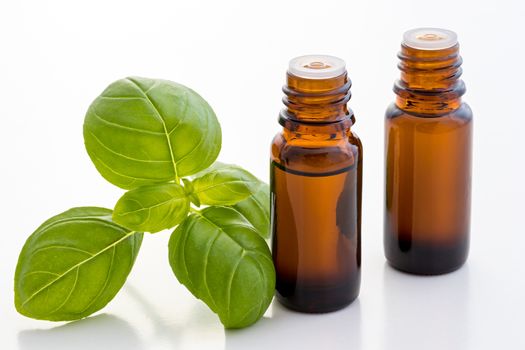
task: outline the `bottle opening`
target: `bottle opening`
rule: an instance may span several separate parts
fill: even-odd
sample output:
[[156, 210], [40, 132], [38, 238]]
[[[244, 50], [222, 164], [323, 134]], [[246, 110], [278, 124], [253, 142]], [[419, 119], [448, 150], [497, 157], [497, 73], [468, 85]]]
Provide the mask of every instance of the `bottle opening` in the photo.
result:
[[342, 74], [346, 71], [346, 66], [344, 61], [337, 57], [326, 55], [307, 55], [294, 58], [290, 61], [289, 66], [288, 73], [298, 77], [310, 79], [328, 79], [336, 77]]
[[427, 50], [437, 50], [446, 49], [455, 46], [457, 43], [457, 34], [454, 32], [449, 30], [437, 28], [417, 28], [405, 32], [403, 38], [403, 45], [416, 49]]

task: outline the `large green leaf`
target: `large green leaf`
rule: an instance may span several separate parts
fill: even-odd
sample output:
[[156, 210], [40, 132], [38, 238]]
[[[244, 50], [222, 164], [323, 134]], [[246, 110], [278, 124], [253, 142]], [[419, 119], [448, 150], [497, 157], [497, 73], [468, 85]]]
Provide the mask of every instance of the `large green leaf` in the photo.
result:
[[255, 193], [262, 182], [250, 173], [239, 166], [216, 163], [209, 171], [205, 171], [193, 180], [193, 193], [196, 194], [202, 204], [213, 205], [232, 205], [242, 200]]
[[119, 80], [108, 86], [100, 96], [96, 98], [87, 111], [84, 124], [84, 139], [87, 152], [98, 170], [106, 180], [124, 189], [132, 189], [143, 185], [173, 180], [177, 177], [188, 176], [206, 168], [216, 159], [221, 147], [221, 132], [219, 123], [213, 111], [204, 99], [192, 90], [182, 85], [169, 81], [134, 77]]
[[140, 247], [143, 235], [129, 230], [116, 224], [111, 221], [111, 210], [103, 208], [89, 207], [71, 209], [46, 221], [28, 238], [20, 254], [15, 274], [15, 305], [19, 313], [32, 318], [56, 321], [75, 320], [88, 316], [102, 308], [113, 299], [124, 283], [132, 267]]
[[269, 186], [265, 183], [261, 183], [258, 190], [253, 194], [247, 198], [231, 206], [245, 217], [254, 227], [263, 238], [268, 238], [270, 235], [270, 203]]
[[167, 183], [165, 184], [149, 185], [130, 190], [123, 195], [116, 204], [113, 213], [113, 220], [119, 224], [136, 231], [144, 231], [153, 233], [176, 226], [187, 216], [190, 206], [190, 202], [182, 186], [174, 183]]
[[242, 215], [232, 208], [224, 207], [207, 207], [199, 213], [191, 213], [172, 234], [169, 244], [169, 257], [171, 266], [178, 280], [183, 284], [198, 298], [204, 301], [220, 318], [226, 328], [240, 328], [248, 326], [260, 319], [272, 300], [275, 286], [275, 272], [270, 251], [265, 241]]

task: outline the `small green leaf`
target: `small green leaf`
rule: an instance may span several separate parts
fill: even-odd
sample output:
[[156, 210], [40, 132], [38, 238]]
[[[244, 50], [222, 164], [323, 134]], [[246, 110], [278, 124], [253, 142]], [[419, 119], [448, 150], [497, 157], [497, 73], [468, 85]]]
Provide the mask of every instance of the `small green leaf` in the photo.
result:
[[166, 80], [131, 77], [116, 81], [108, 86], [93, 102], [86, 113], [83, 130], [86, 149], [96, 168], [105, 179], [115, 185], [125, 189], [131, 189], [146, 185], [174, 180], [181, 177], [194, 174], [210, 166], [216, 159], [221, 147], [221, 131], [219, 123], [212, 109], [204, 99], [194, 91], [182, 85]]
[[194, 193], [198, 196], [202, 204], [213, 205], [232, 205], [246, 198], [256, 192], [261, 182], [254, 176], [247, 171], [238, 166], [232, 165], [225, 165], [222, 164], [212, 167], [209, 171], [201, 173], [201, 176], [193, 180]]
[[193, 184], [190, 179], [183, 178], [182, 181], [184, 185], [184, 190], [190, 201], [190, 202], [194, 204], [195, 206], [200, 207], [201, 203], [198, 197], [194, 192], [194, 188]]
[[269, 238], [270, 234], [270, 203], [269, 186], [265, 183], [261, 183], [259, 190], [247, 198], [231, 206], [246, 218], [263, 238]]
[[177, 225], [187, 216], [190, 205], [189, 199], [183, 187], [174, 183], [167, 183], [140, 187], [129, 191], [120, 198], [115, 207], [113, 214], [113, 220], [117, 223], [136, 231], [141, 231], [154, 233], [162, 230], [171, 228]]
[[32, 318], [55, 321], [77, 320], [86, 317], [99, 310], [112, 300], [123, 285], [132, 267], [141, 244], [143, 235], [113, 223], [111, 219], [111, 210], [103, 208], [89, 207], [71, 209], [46, 221], [28, 238], [20, 254], [15, 274], [15, 306], [19, 313]]
[[187, 195], [190, 195], [194, 190], [193, 185], [191, 181], [191, 180], [184, 178], [183, 177], [182, 181], [184, 185], [184, 190]]
[[248, 326], [260, 319], [272, 300], [275, 286], [275, 272], [269, 248], [264, 240], [241, 214], [232, 208], [211, 206], [206, 208], [199, 213], [192, 213], [179, 225], [170, 238], [169, 247], [170, 264], [179, 282], [183, 284], [198, 298], [204, 301], [219, 317], [226, 328], [240, 328]]
[[191, 193], [189, 197], [192, 204], [193, 203], [195, 206], [200, 207], [201, 205], [201, 203], [199, 198], [195, 193]]

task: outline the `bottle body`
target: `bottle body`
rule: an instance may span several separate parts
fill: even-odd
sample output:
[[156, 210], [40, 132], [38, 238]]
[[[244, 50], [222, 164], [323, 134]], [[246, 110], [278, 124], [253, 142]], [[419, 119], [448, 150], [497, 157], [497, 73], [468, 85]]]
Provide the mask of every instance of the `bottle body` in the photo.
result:
[[439, 274], [453, 271], [462, 266], [467, 258], [469, 246], [470, 216], [472, 122], [472, 112], [465, 103], [458, 110], [438, 117], [431, 118], [408, 114], [393, 105], [387, 110], [385, 122], [386, 203], [384, 225], [384, 247], [386, 257], [390, 264], [403, 271], [418, 274]]
[[423, 28], [407, 32], [399, 55], [400, 61], [401, 78], [393, 85], [397, 100], [387, 109], [385, 121], [385, 197], [384, 242], [385, 256], [391, 266], [408, 273], [432, 275], [450, 272], [462, 266], [468, 256], [470, 228], [471, 170], [472, 136], [472, 113], [469, 106], [460, 100], [465, 91], [465, 85], [459, 78], [461, 74], [461, 59], [455, 33], [441, 29]]
[[[334, 107], [333, 103], [327, 103], [326, 109], [334, 109], [316, 120], [306, 121], [305, 111], [296, 110], [297, 104], [281, 112], [280, 121], [284, 130], [273, 139], [271, 150], [271, 193], [272, 253], [277, 275], [276, 288], [276, 297], [285, 306], [300, 312], [317, 313], [335, 311], [349, 304], [358, 296], [360, 282], [361, 206], [362, 150], [361, 142], [350, 129], [353, 122], [353, 113], [345, 107], [349, 97], [349, 92], [340, 92], [344, 106]], [[290, 99], [291, 89], [296, 93], [313, 98], [319, 94], [315, 89], [306, 92], [292, 82], [289, 75], [288, 87], [284, 89]], [[341, 99], [337, 95], [338, 86], [324, 91], [324, 98], [332, 93], [334, 102], [341, 104]], [[339, 78], [348, 91], [350, 86], [345, 74]], [[322, 85], [322, 81], [316, 81], [314, 85]], [[308, 106], [307, 101], [302, 101], [303, 106]]]

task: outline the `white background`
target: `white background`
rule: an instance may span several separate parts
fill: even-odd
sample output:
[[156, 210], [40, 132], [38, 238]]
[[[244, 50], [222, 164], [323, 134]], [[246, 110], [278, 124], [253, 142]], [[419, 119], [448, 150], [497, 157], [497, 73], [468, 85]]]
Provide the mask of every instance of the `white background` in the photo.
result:
[[[319, 1], [93, 1], [1, 1], [0, 6], [0, 349], [375, 349], [525, 349], [525, 188], [524, 167], [525, 7], [522, 1], [405, 1]], [[91, 101], [112, 81], [130, 75], [170, 79], [192, 87], [211, 103], [219, 118], [224, 132], [220, 160], [239, 164], [267, 180], [269, 143], [279, 128], [277, 118], [288, 59], [310, 53], [327, 53], [345, 58], [353, 84], [350, 105], [358, 118], [354, 130], [362, 137], [365, 153], [363, 225], [363, 278], [360, 298], [344, 311], [318, 316], [292, 313], [274, 303], [259, 323], [241, 331], [225, 331], [214, 314], [179, 285], [167, 264], [168, 231], [146, 236], [135, 267], [125, 287], [103, 311], [88, 319], [68, 324], [30, 320], [17, 314], [13, 305], [13, 274], [18, 253], [28, 235], [44, 220], [73, 206], [92, 205], [111, 207], [123, 192], [105, 181], [96, 171], [83, 148], [82, 129], [84, 114]], [[472, 233], [471, 255], [467, 264], [457, 272], [441, 277], [415, 277], [397, 272], [385, 265], [382, 249], [383, 151], [383, 117], [385, 108], [394, 98], [391, 87], [398, 74], [396, 53], [404, 30], [422, 26], [438, 26], [455, 30], [459, 35], [467, 93], [463, 98], [473, 107], [475, 122]]]

